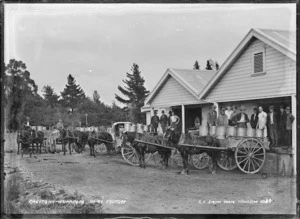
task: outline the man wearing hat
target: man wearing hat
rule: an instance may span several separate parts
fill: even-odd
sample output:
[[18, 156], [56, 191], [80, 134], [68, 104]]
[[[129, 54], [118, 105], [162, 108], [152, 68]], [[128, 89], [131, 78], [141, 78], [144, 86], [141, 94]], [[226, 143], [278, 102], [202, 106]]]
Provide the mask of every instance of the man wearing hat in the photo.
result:
[[157, 130], [159, 121], [159, 117], [157, 115], [157, 110], [154, 111], [154, 116], [151, 117], [151, 122], [152, 132], [155, 134], [157, 134]]
[[287, 113], [286, 122], [286, 140], [287, 146], [292, 146], [292, 125], [295, 119], [296, 118], [292, 115], [290, 107], [286, 107], [286, 115]]
[[247, 128], [247, 124], [249, 121], [248, 115], [245, 113], [246, 109], [245, 106], [241, 106], [240, 108], [240, 112], [234, 116], [233, 115], [232, 120], [237, 126], [238, 127], [243, 128]]
[[61, 119], [59, 119], [59, 121], [56, 126], [56, 128], [60, 130], [60, 129], [64, 129], [64, 126]]
[[216, 107], [217, 106], [213, 105], [211, 110], [209, 111], [207, 119], [207, 123], [209, 127], [212, 126], [216, 126], [217, 120], [217, 116]]
[[256, 129], [258, 121], [258, 110], [255, 106], [255, 108], [253, 108], [253, 112], [255, 112], [251, 115], [250, 124], [253, 129]]
[[23, 125], [24, 125], [24, 129], [26, 130], [30, 130], [31, 126], [30, 125], [30, 118], [28, 117], [26, 117], [26, 120]]
[[217, 120], [217, 125], [220, 126], [227, 126], [228, 124], [228, 118], [226, 114], [225, 113], [225, 109], [223, 106], [220, 111], [220, 114]]
[[279, 126], [279, 131], [278, 135], [279, 139], [278, 141], [279, 141], [278, 143], [283, 146], [284, 146], [286, 142], [285, 143], [286, 137], [285, 138], [286, 134], [286, 121], [287, 115], [283, 105], [281, 105], [280, 108]]
[[160, 118], [160, 122], [163, 133], [165, 133], [166, 128], [168, 125], [168, 119], [167, 114], [166, 116], [164, 110], [162, 110], [162, 114]]
[[270, 147], [277, 147], [278, 145], [278, 135], [277, 130], [278, 124], [277, 115], [275, 111], [274, 113], [274, 106], [270, 106], [269, 108], [269, 112], [267, 118], [267, 125], [269, 133], [269, 136], [268, 134], [270, 141]]
[[229, 126], [234, 126], [237, 124], [234, 122], [237, 122], [232, 119], [239, 113], [237, 109], [238, 109], [237, 106], [234, 106], [232, 107], [233, 111], [228, 119], [229, 120], [228, 123]]

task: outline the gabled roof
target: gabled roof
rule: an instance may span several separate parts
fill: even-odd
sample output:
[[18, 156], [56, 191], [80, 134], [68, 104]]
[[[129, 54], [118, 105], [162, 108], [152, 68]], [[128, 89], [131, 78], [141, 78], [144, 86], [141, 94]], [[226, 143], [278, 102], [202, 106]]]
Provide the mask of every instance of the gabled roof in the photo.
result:
[[170, 76], [172, 77], [194, 96], [198, 99], [199, 94], [206, 85], [212, 78], [215, 75], [216, 71], [212, 70], [200, 70], [180, 69], [176, 69], [168, 68], [162, 77], [153, 89], [148, 96], [145, 101], [145, 106], [150, 104], [150, 103], [163, 86]]
[[237, 59], [240, 55], [247, 47], [251, 42], [252, 38], [256, 38], [269, 45], [275, 49], [279, 51], [285, 55], [296, 61], [296, 32], [294, 31], [275, 30], [267, 29], [251, 29], [230, 55], [225, 61], [218, 71], [202, 90], [199, 95], [199, 99], [204, 98], [207, 93], [214, 87], [219, 80], [226, 72]]

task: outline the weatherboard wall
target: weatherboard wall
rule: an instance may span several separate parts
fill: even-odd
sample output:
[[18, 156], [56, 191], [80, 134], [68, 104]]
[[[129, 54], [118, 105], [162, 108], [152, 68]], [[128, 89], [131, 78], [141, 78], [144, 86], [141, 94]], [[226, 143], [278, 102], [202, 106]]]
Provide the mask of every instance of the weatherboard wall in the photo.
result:
[[[208, 94], [204, 99], [208, 101], [211, 100], [218, 102], [265, 98], [273, 96], [289, 96], [296, 93], [296, 62], [268, 45], [257, 39], [255, 39], [249, 45], [224, 75], [208, 93]], [[253, 53], [262, 49], [265, 53], [265, 74], [257, 76], [252, 75], [252, 57]]]
[[199, 100], [194, 96], [185, 88], [177, 81], [173, 78], [174, 77], [169, 76], [165, 83], [158, 92], [153, 98], [150, 103], [151, 107], [171, 106], [182, 105], [188, 104], [199, 103]]

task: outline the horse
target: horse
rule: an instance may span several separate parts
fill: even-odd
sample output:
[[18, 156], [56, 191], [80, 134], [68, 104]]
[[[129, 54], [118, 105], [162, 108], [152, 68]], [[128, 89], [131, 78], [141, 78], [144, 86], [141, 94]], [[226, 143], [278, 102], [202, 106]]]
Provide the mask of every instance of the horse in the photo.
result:
[[75, 146], [76, 144], [75, 150], [77, 153], [81, 153], [83, 149], [84, 145], [85, 147], [84, 137], [84, 133], [78, 130], [75, 130], [73, 133], [75, 137]]
[[37, 153], [39, 152], [41, 155], [41, 148], [44, 142], [44, 133], [41, 131], [36, 131], [32, 129], [31, 131], [30, 129], [30, 133], [32, 146], [34, 149], [34, 144], [36, 144], [37, 150], [36, 154]]
[[91, 131], [88, 136], [88, 140], [87, 141], [90, 148], [90, 155], [95, 157], [95, 147], [94, 149], [95, 144], [100, 144], [104, 143], [106, 147], [107, 151], [108, 155], [109, 154], [114, 150], [113, 143], [113, 139], [111, 134], [107, 132], [101, 132]]
[[206, 152], [212, 159], [212, 166], [211, 170], [214, 175], [216, 173], [217, 165], [217, 161], [221, 154], [220, 151], [218, 151], [206, 149], [194, 147], [184, 146], [180, 145], [180, 143], [184, 143], [186, 144], [203, 146], [220, 147], [220, 142], [216, 137], [208, 135], [209, 136], [200, 136], [196, 138], [193, 138], [189, 133], [187, 134], [181, 134], [180, 130], [176, 130], [167, 129], [165, 135], [165, 137], [171, 146], [177, 148], [177, 149], [180, 153], [183, 161], [183, 169], [181, 173], [182, 174], [189, 174], [189, 170], [188, 159], [189, 155], [198, 154], [200, 154]]
[[73, 132], [68, 129], [60, 129], [59, 131], [60, 135], [61, 143], [62, 141], [62, 146], [64, 154], [65, 156], [66, 152], [66, 148], [65, 147], [67, 143], [69, 146], [69, 151], [70, 155], [72, 154], [71, 151], [71, 144], [75, 143], [77, 138], [74, 134]]
[[143, 143], [135, 141], [136, 139], [144, 141], [151, 143], [159, 144], [163, 146], [164, 141], [163, 136], [159, 135], [155, 135], [153, 136], [147, 133], [142, 134], [134, 132], [123, 132], [122, 135], [122, 144], [121, 142], [122, 147], [126, 145], [129, 142], [131, 145], [136, 151], [139, 159], [139, 167], [144, 168], [146, 168], [145, 161], [145, 153], [153, 153], [158, 152], [161, 157], [160, 165], [161, 164], [163, 169], [167, 168], [168, 166], [168, 161], [170, 157], [171, 153], [171, 149], [163, 147], [161, 147], [150, 144]]
[[[30, 130], [19, 130], [17, 133], [17, 143], [18, 147], [17, 154], [19, 154], [20, 150], [20, 144], [21, 146], [21, 154], [23, 158], [23, 152], [26, 147], [27, 152], [29, 150], [31, 145], [31, 142], [32, 138], [31, 140]], [[32, 155], [32, 150], [30, 150], [30, 158]]]

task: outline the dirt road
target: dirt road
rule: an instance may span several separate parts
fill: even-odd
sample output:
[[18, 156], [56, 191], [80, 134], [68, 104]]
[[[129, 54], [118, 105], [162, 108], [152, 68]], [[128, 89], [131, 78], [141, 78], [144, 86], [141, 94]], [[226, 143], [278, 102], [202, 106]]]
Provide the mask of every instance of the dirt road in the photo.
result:
[[46, 182], [50, 185], [59, 187], [71, 193], [77, 192], [85, 195], [88, 200], [101, 200], [104, 213], [160, 213], [211, 214], [215, 213], [222, 214], [295, 214], [295, 188], [296, 182], [295, 178], [273, 177], [262, 179], [260, 174], [247, 175], [237, 171], [226, 172], [221, 170], [215, 175], [207, 173], [207, 169], [203, 170], [192, 170], [189, 176], [176, 174], [181, 170], [177, 168], [161, 169], [151, 159], [146, 169], [142, 169], [128, 165], [120, 155], [109, 156], [105, 155], [99, 155], [95, 158], [89, 156], [87, 151], [82, 154], [75, 154], [63, 156], [62, 154], [44, 154], [29, 158], [28, 154], [22, 158], [12, 153], [5, 153], [5, 164], [6, 171], [13, 166], [17, 166], [22, 173], [32, 174], [37, 179]]

